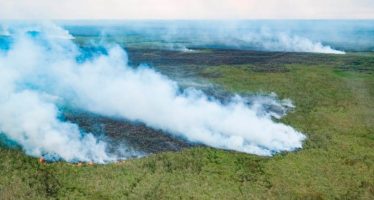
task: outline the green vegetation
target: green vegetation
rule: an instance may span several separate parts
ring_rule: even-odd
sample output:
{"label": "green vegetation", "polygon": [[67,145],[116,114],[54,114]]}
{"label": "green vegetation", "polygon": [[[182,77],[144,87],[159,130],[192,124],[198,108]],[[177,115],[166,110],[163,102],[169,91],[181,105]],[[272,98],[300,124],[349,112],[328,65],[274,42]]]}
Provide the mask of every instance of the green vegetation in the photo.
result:
{"label": "green vegetation", "polygon": [[246,65],[209,66],[200,72],[201,76],[214,83],[220,84],[227,90],[242,93],[262,93],[275,92],[282,98],[291,98],[296,106],[295,110],[287,115],[282,121],[291,125],[308,136],[303,149],[296,152],[278,154],[273,157],[263,157],[228,151],[200,147],[173,153],[163,153],[140,159],[131,160],[109,165],[79,166],[67,163],[40,164],[36,158],[32,158],[15,149],[0,148],[0,199],[374,199],[374,54],[351,54],[340,56],[323,55],[323,59],[310,62],[278,63],[278,66],[287,70],[258,70],[258,66]]}

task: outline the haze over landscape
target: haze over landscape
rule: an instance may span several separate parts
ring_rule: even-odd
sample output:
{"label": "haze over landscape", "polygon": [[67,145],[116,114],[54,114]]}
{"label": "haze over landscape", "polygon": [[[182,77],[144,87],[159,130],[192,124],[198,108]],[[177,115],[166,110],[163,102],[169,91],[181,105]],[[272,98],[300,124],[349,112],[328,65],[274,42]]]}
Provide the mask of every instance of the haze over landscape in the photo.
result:
{"label": "haze over landscape", "polygon": [[0,199],[374,199],[374,193],[374,75],[374,0],[182,0],[178,1],[166,0],[0,0]]}

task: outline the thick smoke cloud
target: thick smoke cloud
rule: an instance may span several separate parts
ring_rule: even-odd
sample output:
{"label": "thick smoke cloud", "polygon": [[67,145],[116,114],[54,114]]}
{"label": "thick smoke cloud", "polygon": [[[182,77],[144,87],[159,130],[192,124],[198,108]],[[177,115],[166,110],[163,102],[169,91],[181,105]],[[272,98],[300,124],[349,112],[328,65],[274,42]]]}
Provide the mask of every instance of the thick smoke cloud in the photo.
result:
{"label": "thick smoke cloud", "polygon": [[191,88],[183,90],[178,87],[177,83],[150,68],[144,67],[133,68],[127,65],[127,56],[123,49],[115,45],[108,48],[108,54],[100,55],[84,61],[76,61],[83,52],[68,38],[72,38],[67,31],[52,25],[34,26],[31,32],[29,28],[18,28],[13,33],[13,41],[9,49],[0,54],[0,131],[10,139],[19,143],[28,154],[34,156],[50,155],[55,156],[67,161],[84,161],[105,162],[119,159],[107,152],[107,144],[95,138],[92,134],[81,132],[77,125],[61,120],[59,107],[67,105],[74,108],[112,117],[121,118],[133,121],[138,121],[156,129],[160,129],[193,142],[202,143],[213,147],[263,155],[269,155],[282,151],[291,151],[301,147],[305,136],[288,125],[273,121],[272,117],[279,118],[283,115],[264,110],[265,105],[277,106],[283,109],[291,104],[287,101],[277,101],[273,99],[265,99],[258,98],[250,104],[243,98],[238,95],[225,104],[215,99],[207,96],[201,91]]}

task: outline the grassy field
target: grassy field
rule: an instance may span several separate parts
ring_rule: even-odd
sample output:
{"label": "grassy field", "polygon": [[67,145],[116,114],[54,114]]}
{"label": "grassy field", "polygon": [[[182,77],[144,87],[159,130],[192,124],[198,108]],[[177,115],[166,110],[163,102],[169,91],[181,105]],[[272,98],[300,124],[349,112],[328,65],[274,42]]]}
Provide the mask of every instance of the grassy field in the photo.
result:
{"label": "grassy field", "polygon": [[212,65],[202,69],[199,73],[201,77],[230,91],[241,93],[264,93],[275,92],[282,98],[291,98],[296,106],[295,110],[287,115],[282,121],[294,127],[308,136],[303,149],[296,152],[279,154],[272,157],[262,157],[234,152],[202,147],[187,149],[180,152],[169,152],[153,155],[145,158],[125,161],[120,163],[105,165],[89,165],[85,164],[81,166],[65,163],[39,164],[37,158],[30,158],[17,149],[0,148],[0,199],[374,199],[374,54],[351,54],[339,56],[319,55],[310,54],[298,60],[282,60],[276,63],[281,70],[265,70],[272,64],[249,63],[251,64]]}

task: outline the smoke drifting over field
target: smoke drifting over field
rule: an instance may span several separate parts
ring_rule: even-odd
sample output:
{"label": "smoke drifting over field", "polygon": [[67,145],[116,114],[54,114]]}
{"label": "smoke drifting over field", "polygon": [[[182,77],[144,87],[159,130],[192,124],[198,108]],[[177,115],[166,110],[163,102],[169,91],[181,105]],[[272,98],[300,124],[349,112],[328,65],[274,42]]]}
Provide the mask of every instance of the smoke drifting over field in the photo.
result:
{"label": "smoke drifting over field", "polygon": [[184,51],[199,48],[220,48],[250,50],[269,51],[292,52],[304,52],[338,54],[343,54],[347,51],[372,51],[374,45],[372,40],[370,40],[374,28],[369,21],[319,21],[277,20],[273,21],[269,20],[263,20],[255,21],[246,20],[242,21],[101,21],[93,22],[87,21],[62,23],[72,34],[80,37],[101,35],[122,42],[127,46],[136,45],[144,45],[148,47],[160,48]]}
{"label": "smoke drifting over field", "polygon": [[312,40],[306,37],[297,35],[298,34],[277,30],[272,30],[271,28],[263,27],[251,28],[253,27],[246,27],[242,28],[239,26],[228,26],[223,25],[223,27],[215,26],[208,26],[209,28],[201,28],[192,27],[188,30],[180,30],[180,28],[176,28],[172,31],[168,30],[167,34],[163,34],[163,41],[172,41],[185,40],[187,46],[189,45],[193,47],[202,47],[206,46],[222,48],[229,48],[251,50],[271,51],[288,52],[305,52],[316,53],[339,54],[345,54],[344,51],[334,49],[328,45],[325,45],[320,42]]}
{"label": "smoke drifting over field", "polygon": [[269,155],[282,151],[291,151],[301,147],[305,136],[289,126],[273,121],[272,117],[281,118],[279,114],[264,109],[265,106],[276,106],[283,109],[291,104],[287,101],[280,101],[270,98],[256,98],[249,104],[240,96],[233,97],[229,102],[223,103],[193,88],[183,90],[178,87],[177,83],[150,68],[144,67],[128,67],[126,52],[118,46],[107,47],[107,54],[99,55],[84,61],[77,59],[83,52],[70,40],[71,36],[66,30],[49,24],[45,24],[29,28],[20,27],[12,31],[12,42],[9,48],[0,52],[0,130],[7,138],[20,144],[27,154],[34,156],[47,156],[59,158],[68,161],[86,161],[103,162],[114,161],[121,158],[108,152],[106,142],[94,137],[91,133],[82,132],[76,124],[65,121],[60,117],[61,107],[67,106],[106,116],[141,122],[152,128],[160,129],[193,142],[201,143],[213,147],[263,155]]}

